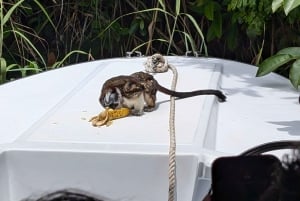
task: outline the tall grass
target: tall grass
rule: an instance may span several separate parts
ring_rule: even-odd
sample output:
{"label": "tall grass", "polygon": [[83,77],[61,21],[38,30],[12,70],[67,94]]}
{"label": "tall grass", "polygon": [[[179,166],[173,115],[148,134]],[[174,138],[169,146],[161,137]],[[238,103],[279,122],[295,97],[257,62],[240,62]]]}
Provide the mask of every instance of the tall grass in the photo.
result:
{"label": "tall grass", "polygon": [[[8,72],[16,71],[20,72],[22,76],[26,76],[26,72],[29,71],[37,73],[37,72],[41,71],[36,64],[36,62],[32,62],[27,59],[24,55],[25,52],[30,52],[35,60],[40,60],[44,67],[46,64],[44,59],[40,52],[32,42],[30,38],[25,35],[28,35],[28,31],[24,29],[24,28],[21,24],[16,22],[12,16],[19,9],[27,9],[22,5],[26,0],[22,0],[15,2],[17,3],[11,2],[4,2],[1,0],[0,3],[0,22],[1,20],[0,27],[0,60],[1,70],[0,83],[4,83],[7,78],[6,76]],[[4,44],[5,35],[7,40],[10,36],[11,40],[16,41],[17,48],[19,56],[29,64],[27,65],[22,65],[19,63],[14,63],[7,65],[9,60],[7,57],[11,55],[16,54],[9,51],[7,55],[3,55],[3,50],[4,46],[7,50],[9,44]],[[38,6],[45,14],[51,23],[51,20],[40,3],[35,0],[34,1]]]}
{"label": "tall grass", "polygon": [[[42,1],[35,0],[31,1],[20,0],[18,1],[0,1],[0,2],[0,68],[0,83],[5,83],[9,78],[23,77],[46,70],[59,67],[64,65],[70,57],[74,56],[74,54],[78,61],[78,55],[87,55],[86,52],[73,49],[65,53],[61,53],[61,57],[59,58],[57,42],[47,40],[47,35],[43,35],[43,31],[49,33],[48,37],[52,35],[57,37],[59,32],[58,30],[59,26],[55,25],[53,20],[56,12],[48,13],[49,7],[45,9],[44,5],[48,6],[50,5]],[[54,55],[53,61],[49,63],[49,55]]]}
{"label": "tall grass", "polygon": [[0,83],[4,82],[12,77],[20,77],[69,64],[88,60],[92,58],[101,58],[125,56],[126,52],[138,50],[147,55],[157,52],[165,54],[182,54],[190,50],[200,52],[207,56],[207,48],[202,31],[197,20],[187,12],[185,0],[171,2],[160,0],[153,1],[129,0],[122,1],[96,0],[86,1],[58,0],[54,1],[22,0],[1,0],[0,27],[0,58],[1,70]]}
{"label": "tall grass", "polygon": [[[165,3],[166,1],[158,0],[154,8],[139,10],[123,14],[116,18],[101,31],[98,37],[102,38],[109,32],[113,30],[115,26],[121,24],[122,20],[129,19],[135,20],[138,19],[143,19],[142,24],[148,24],[148,36],[141,36],[137,34],[133,36],[139,43],[130,46],[132,52],[139,49],[148,54],[158,51],[168,55],[171,54],[182,54],[185,52],[190,50],[200,52],[204,55],[208,55],[204,36],[198,23],[192,15],[181,11],[181,0],[176,0],[175,5],[175,11],[169,9]],[[182,45],[177,44],[184,44],[184,49],[182,49]],[[138,27],[143,30],[142,26]],[[145,45],[147,48],[142,49]],[[131,24],[132,28],[135,24]],[[165,43],[165,47],[161,46]],[[160,42],[155,44],[154,42]],[[157,25],[159,22],[160,26]]]}
{"label": "tall grass", "polygon": [[[147,1],[137,0],[96,0],[84,1],[62,0],[49,1],[45,0],[0,0],[0,74],[0,83],[4,82],[12,77],[20,77],[46,70],[91,59],[96,59],[125,56],[128,51],[139,51],[146,55],[150,55],[157,52],[168,55],[182,55],[189,50],[199,54],[239,60],[244,62],[259,61],[259,58],[266,57],[266,50],[271,49],[274,53],[277,45],[283,46],[288,43],[298,44],[300,40],[296,37],[299,25],[299,12],[292,12],[289,19],[283,19],[278,16],[274,16],[282,21],[275,20],[269,23],[272,16],[265,14],[264,9],[271,5],[265,0],[261,1],[262,7],[253,5],[250,1],[248,6],[244,6],[233,9],[228,5],[236,5],[234,0],[223,2],[208,0],[203,1],[177,0],[172,1],[162,0]],[[256,35],[248,36],[252,29],[256,27],[254,33],[259,34],[259,26],[264,23],[266,28],[265,36]],[[294,18],[294,24],[290,25],[285,22]],[[250,9],[249,15],[243,15],[245,9]],[[270,25],[277,28],[270,32]],[[289,37],[280,37],[286,32]],[[272,40],[263,40],[272,35]],[[257,18],[263,14],[264,18]]]}

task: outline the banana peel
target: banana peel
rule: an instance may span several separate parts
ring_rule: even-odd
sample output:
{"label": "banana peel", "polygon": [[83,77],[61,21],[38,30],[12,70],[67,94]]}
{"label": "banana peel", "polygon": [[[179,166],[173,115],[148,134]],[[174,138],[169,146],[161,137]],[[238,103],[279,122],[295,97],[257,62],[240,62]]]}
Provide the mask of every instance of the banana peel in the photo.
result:
{"label": "banana peel", "polygon": [[108,108],[104,108],[106,109],[99,114],[99,115],[93,117],[88,121],[91,122],[93,126],[98,127],[99,127],[104,125],[109,126],[112,124],[112,120],[113,120],[125,117],[129,115],[130,113],[130,109],[126,108],[114,109]]}

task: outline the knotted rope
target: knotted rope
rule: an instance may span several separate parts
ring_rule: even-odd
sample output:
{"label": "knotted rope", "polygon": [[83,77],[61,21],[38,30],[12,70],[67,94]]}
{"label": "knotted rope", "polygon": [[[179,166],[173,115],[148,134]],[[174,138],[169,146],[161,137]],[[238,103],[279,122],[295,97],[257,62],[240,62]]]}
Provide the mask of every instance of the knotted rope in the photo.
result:
{"label": "knotted rope", "polygon": [[[168,173],[169,179],[169,184],[168,201],[175,201],[177,200],[176,181],[176,144],[175,123],[175,97],[171,96],[170,99],[170,105],[169,126],[170,137],[169,154],[169,169]],[[165,72],[169,69],[173,72],[173,76],[171,88],[173,90],[177,89],[176,88],[177,81],[178,75],[176,68],[173,66],[168,64],[167,60],[161,55],[159,54],[155,54],[150,57],[149,57],[145,63],[145,69],[147,72],[154,73],[160,73]]]}

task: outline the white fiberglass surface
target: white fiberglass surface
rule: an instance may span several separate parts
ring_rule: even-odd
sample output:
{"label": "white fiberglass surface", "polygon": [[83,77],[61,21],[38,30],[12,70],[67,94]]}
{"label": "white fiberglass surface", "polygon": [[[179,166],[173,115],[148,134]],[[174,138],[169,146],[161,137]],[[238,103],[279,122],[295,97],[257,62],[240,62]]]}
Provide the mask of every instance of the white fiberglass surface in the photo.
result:
{"label": "white fiberglass surface", "polygon": [[[36,122],[27,130],[22,138],[31,141],[56,142],[67,142],[117,144],[158,144],[169,145],[169,96],[162,94],[158,91],[158,107],[155,111],[139,116],[132,116],[121,119],[115,120],[112,125],[108,127],[104,126],[99,128],[93,126],[87,121],[93,116],[104,110],[99,104],[98,99],[101,87],[104,82],[113,76],[122,75],[128,75],[134,72],[143,70],[143,63],[145,59],[119,60],[98,66],[99,69],[92,72],[92,76],[78,87],[67,95],[55,106],[44,115],[40,120]],[[179,91],[187,91],[215,87],[215,83],[211,83],[212,77],[220,73],[218,68],[213,64],[201,64],[196,60],[175,58],[168,61],[173,65],[176,66],[179,74],[177,89]],[[204,116],[203,109],[206,96],[176,100],[176,131],[178,144],[193,144],[197,131],[200,117]],[[172,72],[153,75],[161,84],[169,88],[172,80]],[[68,79],[62,79],[60,84],[63,85]],[[206,119],[201,122],[206,125]]]}
{"label": "white fiberglass surface", "polygon": [[9,181],[7,165],[5,155],[2,151],[0,154],[0,200],[10,201],[9,200]]}
{"label": "white fiberglass surface", "polygon": [[[142,70],[146,57],[134,59],[113,59],[80,64],[45,73],[0,86],[1,109],[0,120],[4,126],[0,135],[0,144],[13,143],[16,139],[20,142],[38,142],[42,143],[55,142],[99,144],[107,150],[114,150],[113,145],[162,145],[167,151],[169,140],[169,97],[158,92],[158,109],[139,117],[133,116],[115,120],[111,126],[98,128],[92,127],[88,119],[103,110],[98,101],[99,94],[103,82],[113,76],[131,73]],[[184,91],[207,88],[219,88],[227,94],[227,102],[220,104],[216,102],[207,106],[207,96],[176,100],[176,136],[179,150],[185,145],[196,144],[199,149],[203,148],[228,154],[236,154],[256,145],[275,140],[290,139],[299,139],[300,124],[298,120],[300,109],[298,102],[299,93],[292,87],[288,79],[272,74],[259,78],[255,78],[257,67],[241,63],[221,59],[205,58],[168,57],[168,62],[178,68],[179,76],[177,90]],[[171,87],[172,72],[161,74],[154,74],[155,78],[163,85],[167,87]]]}
{"label": "white fiberglass surface", "polygon": [[257,67],[230,61],[225,61],[222,77],[222,90],[224,90],[228,98],[227,102],[220,107],[218,111],[218,124],[216,134],[216,150],[228,154],[238,154],[248,149],[261,144],[273,141],[284,140],[300,140],[300,123],[299,118],[300,110],[300,106],[298,102],[299,92],[293,88],[289,80],[283,77],[273,73],[263,77],[256,77]]}
{"label": "white fiberglass surface", "polygon": [[68,67],[50,71],[18,80],[7,83],[0,86],[0,98],[1,102],[0,107],[0,116],[1,124],[4,125],[1,131],[0,138],[0,144],[11,143],[21,135],[33,125],[33,123],[38,121],[50,110],[57,105],[60,100],[64,99],[72,90],[76,90],[77,87],[88,78],[91,74],[97,70],[96,67],[103,63],[102,61],[100,62],[91,62],[86,66],[83,64]]}
{"label": "white fiberglass surface", "polygon": [[[7,151],[4,158],[0,157],[0,163],[1,167],[0,176],[1,180],[0,185],[0,189],[6,190],[0,194],[0,200],[11,201],[19,201],[25,198],[32,197],[37,197],[53,191],[69,188],[78,189],[113,200],[148,201],[167,200],[168,192],[168,157],[159,155],[143,155],[117,154],[85,152],[36,151]],[[196,181],[198,162],[197,158],[192,156],[177,156],[177,193],[178,201],[192,201],[194,186]],[[5,171],[6,177],[1,176]]]}

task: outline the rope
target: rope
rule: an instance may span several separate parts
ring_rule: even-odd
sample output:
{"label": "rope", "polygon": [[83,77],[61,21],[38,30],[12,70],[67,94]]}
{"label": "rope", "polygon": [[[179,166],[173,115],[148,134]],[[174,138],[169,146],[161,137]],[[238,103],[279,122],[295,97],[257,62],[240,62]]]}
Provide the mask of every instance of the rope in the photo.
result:
{"label": "rope", "polygon": [[[175,97],[171,96],[170,99],[170,104],[169,125],[170,138],[169,153],[169,170],[168,172],[169,182],[168,201],[176,201],[177,199],[176,184],[176,144],[175,123]],[[178,75],[176,68],[173,66],[168,64],[167,60],[161,55],[159,54],[155,54],[150,57],[149,57],[145,63],[145,69],[147,72],[156,73],[166,72],[169,68],[173,73],[173,76],[171,88],[173,90],[177,89],[176,88],[177,81]]]}
{"label": "rope", "polygon": [[[170,115],[169,119],[170,139],[169,158],[169,194],[168,201],[173,201],[177,200],[176,193],[176,144],[175,125],[175,97],[171,96],[170,99]],[[172,70],[173,74],[173,78],[171,88],[173,90],[175,90],[177,81],[178,75],[176,68],[170,65],[169,64],[169,68]]]}

